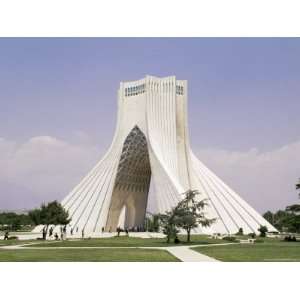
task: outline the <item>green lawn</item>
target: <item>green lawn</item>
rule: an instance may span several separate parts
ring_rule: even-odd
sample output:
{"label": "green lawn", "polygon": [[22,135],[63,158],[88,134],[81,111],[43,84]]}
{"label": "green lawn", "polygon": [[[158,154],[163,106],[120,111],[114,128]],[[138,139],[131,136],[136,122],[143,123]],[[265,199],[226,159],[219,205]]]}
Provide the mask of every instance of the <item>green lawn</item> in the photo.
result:
{"label": "green lawn", "polygon": [[176,262],[180,261],[165,250],[147,249],[90,249],[38,249],[29,249],[13,250],[6,250],[0,249],[0,262]]}
{"label": "green lawn", "polygon": [[[189,243],[183,242],[179,244],[175,244],[172,242],[168,244],[165,239],[155,238],[147,239],[131,237],[127,237],[121,236],[122,237],[102,238],[92,239],[78,240],[56,241],[49,243],[45,243],[41,242],[30,246],[35,247],[162,247],[178,245],[201,245],[206,244],[223,243],[227,241],[211,239],[206,236],[197,235],[192,237],[192,241]],[[183,241],[185,241],[186,237],[181,235],[179,238]]]}
{"label": "green lawn", "polygon": [[3,246],[16,245],[20,244],[24,244],[34,242],[38,242],[35,240],[24,240],[26,241],[22,240],[6,240],[0,239],[0,247]]}
{"label": "green lawn", "polygon": [[[30,235],[33,233],[29,230],[25,231],[9,231],[9,235],[11,236],[20,235]],[[0,231],[0,238],[3,238],[5,234],[5,232],[4,231]],[[40,236],[42,235],[41,233]]]}
{"label": "green lawn", "polygon": [[300,261],[300,242],[286,242],[275,240],[267,240],[263,243],[249,244],[241,244],[222,246],[200,247],[192,248],[201,253],[212,257],[217,259],[221,261],[234,262],[277,262]]}

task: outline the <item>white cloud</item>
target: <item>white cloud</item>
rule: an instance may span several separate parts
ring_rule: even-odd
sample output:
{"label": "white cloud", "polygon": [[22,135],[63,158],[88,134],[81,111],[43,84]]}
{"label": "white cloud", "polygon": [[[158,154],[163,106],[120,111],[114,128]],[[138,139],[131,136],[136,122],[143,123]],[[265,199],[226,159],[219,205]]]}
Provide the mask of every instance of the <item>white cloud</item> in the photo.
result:
{"label": "white cloud", "polygon": [[[18,195],[18,193],[14,193],[14,197],[18,196],[28,198],[24,204],[24,199],[10,199],[10,203],[7,203],[7,197],[11,198],[11,196],[1,194],[0,203],[0,210],[2,205],[9,206],[3,208],[16,208],[19,200],[22,205],[21,209],[25,206],[30,207],[37,205],[43,201],[48,201],[62,198],[80,179],[93,165],[101,155],[101,151],[93,145],[84,143],[78,144],[73,144],[48,136],[40,136],[29,139],[26,143],[18,145],[14,142],[0,139],[0,183],[2,182],[1,188],[3,191],[3,185],[7,183],[24,191],[25,189],[31,192],[26,195]],[[29,199],[34,195],[35,200]]]}
{"label": "white cloud", "polygon": [[[101,157],[105,150],[95,146],[90,138],[84,133],[78,132],[77,137],[72,143],[48,136],[42,136],[34,137],[21,144],[0,138],[0,209],[6,208],[10,209],[30,207],[38,205],[42,202],[63,198],[93,166]],[[252,205],[262,213],[266,210],[282,208],[289,204],[298,201],[295,189],[295,184],[300,174],[300,142],[296,142],[272,151],[262,153],[255,149],[243,152],[238,152],[215,149],[203,149],[195,151],[198,158],[202,161]]]}
{"label": "white cloud", "polygon": [[295,142],[277,149],[263,153],[254,148],[244,152],[236,152],[214,149],[204,149],[197,152],[198,157],[213,171],[241,195],[244,199],[261,212],[263,212],[269,209],[275,210],[279,208],[283,208],[292,203],[299,201],[295,189],[296,182],[300,176],[300,142]]}

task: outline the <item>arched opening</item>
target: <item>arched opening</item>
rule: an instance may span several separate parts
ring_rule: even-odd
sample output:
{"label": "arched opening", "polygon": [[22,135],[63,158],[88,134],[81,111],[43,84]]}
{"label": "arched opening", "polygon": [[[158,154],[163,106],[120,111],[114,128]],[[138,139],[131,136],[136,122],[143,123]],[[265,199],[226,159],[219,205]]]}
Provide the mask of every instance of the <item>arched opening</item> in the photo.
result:
{"label": "arched opening", "polygon": [[146,137],[140,129],[136,125],[131,131],[125,140],[123,146],[113,190],[109,212],[105,229],[107,231],[115,231],[118,225],[122,208],[126,205],[125,222],[124,227],[129,229],[133,227],[137,227],[141,229],[143,227],[147,204],[151,175],[151,170]]}

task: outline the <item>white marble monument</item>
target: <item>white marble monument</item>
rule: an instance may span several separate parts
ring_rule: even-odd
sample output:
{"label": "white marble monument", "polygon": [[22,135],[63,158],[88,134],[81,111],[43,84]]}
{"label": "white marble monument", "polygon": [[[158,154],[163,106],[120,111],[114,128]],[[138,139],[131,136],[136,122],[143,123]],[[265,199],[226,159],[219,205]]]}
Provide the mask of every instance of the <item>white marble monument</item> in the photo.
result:
{"label": "white marble monument", "polygon": [[147,76],[141,80],[128,82],[121,82],[118,94],[118,118],[115,134],[111,145],[106,154],[69,194],[63,199],[62,204],[69,212],[71,219],[71,227],[80,232],[83,230],[87,236],[103,232],[115,231],[117,226],[122,224],[126,227],[142,226],[145,218],[150,182],[154,185],[155,199],[158,212],[162,213],[174,206],[182,199],[182,194],[189,189],[197,189],[200,193],[198,199],[208,199],[206,209],[207,217],[216,218],[216,222],[209,228],[198,227],[194,232],[208,234],[216,233],[231,234],[238,232],[239,228],[243,228],[244,233],[256,232],[261,225],[267,226],[270,232],[277,230],[238,195],[196,158],[191,149],[189,139],[187,108],[188,91],[187,80],[177,80],[174,76],[163,78]]}

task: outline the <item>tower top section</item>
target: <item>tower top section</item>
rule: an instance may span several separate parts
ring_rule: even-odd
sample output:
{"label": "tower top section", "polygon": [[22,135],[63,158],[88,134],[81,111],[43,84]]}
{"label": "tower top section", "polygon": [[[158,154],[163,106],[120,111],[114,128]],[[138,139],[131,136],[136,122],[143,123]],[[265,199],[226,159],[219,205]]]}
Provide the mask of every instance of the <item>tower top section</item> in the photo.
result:
{"label": "tower top section", "polygon": [[176,80],[176,76],[161,77],[157,77],[149,75],[146,75],[146,77],[139,80],[133,81],[125,81],[120,83],[120,90],[125,97],[136,96],[144,93],[150,90],[152,91],[159,90],[161,91],[166,90],[174,89],[176,91],[176,95],[184,95],[184,91],[186,91],[187,87],[187,80]]}

